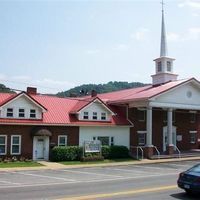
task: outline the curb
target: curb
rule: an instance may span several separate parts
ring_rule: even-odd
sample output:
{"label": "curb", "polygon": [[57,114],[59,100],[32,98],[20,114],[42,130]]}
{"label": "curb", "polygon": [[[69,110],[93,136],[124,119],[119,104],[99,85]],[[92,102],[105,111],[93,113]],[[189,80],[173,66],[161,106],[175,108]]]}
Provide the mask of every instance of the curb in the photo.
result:
{"label": "curb", "polygon": [[59,163],[55,163],[42,161],[41,164],[45,165],[46,163],[46,166],[32,167],[20,167],[14,168],[16,167],[10,168],[0,168],[0,172],[5,171],[3,172],[16,171],[22,171],[41,170],[48,170],[65,169],[63,168],[67,169],[80,168],[86,168],[99,167],[103,167],[110,166],[108,167],[117,166],[123,166],[134,165],[151,164],[155,164],[172,162],[191,161],[195,161],[195,160],[200,162],[200,157],[190,157],[188,158],[182,158],[168,159],[150,160],[144,159],[146,160],[136,161],[123,162],[113,163],[109,163],[91,164],[71,165],[64,165]]}

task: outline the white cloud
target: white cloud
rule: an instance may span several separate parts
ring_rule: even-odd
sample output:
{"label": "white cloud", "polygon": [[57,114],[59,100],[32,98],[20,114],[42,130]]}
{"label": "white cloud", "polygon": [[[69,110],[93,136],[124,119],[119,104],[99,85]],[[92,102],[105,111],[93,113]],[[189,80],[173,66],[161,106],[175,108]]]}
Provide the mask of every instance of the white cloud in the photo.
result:
{"label": "white cloud", "polygon": [[188,33],[188,39],[191,39],[196,40],[200,39],[200,27],[196,27],[194,28],[190,28],[188,31],[189,35]]}
{"label": "white cloud", "polygon": [[134,39],[141,41],[141,40],[145,40],[147,38],[149,31],[148,29],[144,28],[139,28],[135,33],[131,34],[131,38]]}
{"label": "white cloud", "polygon": [[198,0],[186,0],[178,4],[179,7],[185,7],[185,6],[197,9],[200,9],[200,1]]}
{"label": "white cloud", "polygon": [[119,51],[123,51],[128,50],[129,46],[126,44],[120,44],[116,45],[113,49]]}
{"label": "white cloud", "polygon": [[173,32],[167,34],[167,40],[172,41],[178,41],[182,38],[181,37],[179,34],[175,33],[171,33]]}
{"label": "white cloud", "polygon": [[85,53],[90,55],[97,54],[101,51],[98,49],[88,49],[90,50],[86,50]]}
{"label": "white cloud", "polygon": [[65,81],[55,80],[47,78],[46,78],[39,80],[32,79],[30,76],[23,75],[21,76],[9,76],[4,74],[0,74],[0,83],[2,83],[8,87],[21,90],[26,90],[26,87],[30,86],[39,88],[38,89],[38,92],[43,93],[52,93],[54,94],[61,91],[65,91],[71,88],[76,86],[76,84],[71,82]]}

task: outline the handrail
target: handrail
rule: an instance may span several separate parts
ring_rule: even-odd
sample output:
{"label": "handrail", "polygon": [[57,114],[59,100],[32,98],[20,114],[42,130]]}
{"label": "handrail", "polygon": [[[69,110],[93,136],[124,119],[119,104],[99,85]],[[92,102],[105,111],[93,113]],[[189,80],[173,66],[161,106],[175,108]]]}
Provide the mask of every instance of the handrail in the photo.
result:
{"label": "handrail", "polygon": [[142,160],[143,158],[144,152],[141,146],[131,146],[131,148],[136,148],[137,152],[136,150],[137,154],[137,158],[136,156],[137,160],[139,160],[139,151],[138,150],[142,151],[141,152],[142,159],[141,157]]}
{"label": "handrail", "polygon": [[181,157],[181,152],[177,146],[175,145],[174,144],[174,148],[178,151],[179,157],[180,159]]}
{"label": "handrail", "polygon": [[157,147],[155,146],[152,147],[156,150],[158,157],[159,160],[160,158],[160,153]]}

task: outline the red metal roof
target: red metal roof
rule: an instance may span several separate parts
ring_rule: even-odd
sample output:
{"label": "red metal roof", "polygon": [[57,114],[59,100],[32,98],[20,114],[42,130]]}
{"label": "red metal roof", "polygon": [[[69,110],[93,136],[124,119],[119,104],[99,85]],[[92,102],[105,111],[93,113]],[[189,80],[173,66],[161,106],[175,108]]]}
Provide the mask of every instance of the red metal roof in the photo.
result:
{"label": "red metal roof", "polygon": [[[130,124],[119,107],[118,107],[111,104],[123,103],[127,103],[131,101],[146,100],[163,93],[173,88],[188,82],[192,80],[198,81],[192,77],[192,79],[188,79],[169,82],[163,85],[155,86],[150,85],[142,87],[132,89],[128,89],[109,93],[99,94],[98,99],[104,102],[107,107],[115,113],[118,113],[113,116],[110,122],[94,121],[79,121],[76,116],[71,113],[75,113],[83,108],[91,102],[95,100],[97,97],[93,97],[71,98],[61,98],[53,96],[41,95],[29,95],[33,99],[42,106],[48,110],[43,113],[43,120],[6,119],[0,119],[0,123],[9,123],[28,124],[61,125],[70,125],[101,126],[110,125],[108,126],[123,125],[130,125]],[[13,94],[0,93],[0,105],[4,104],[15,97]]]}
{"label": "red metal roof", "polygon": [[108,103],[127,103],[131,101],[146,100],[153,97],[163,93],[171,89],[189,81],[194,79],[195,80],[197,80],[196,79],[193,78],[189,79],[185,79],[181,80],[173,81],[160,85],[156,86],[150,85],[142,87],[129,89],[113,92],[109,93],[99,94],[98,97],[102,99],[104,101]]}
{"label": "red metal roof", "polygon": [[[102,126],[130,125],[130,124],[122,114],[119,114],[120,111],[114,107],[112,108],[113,112],[118,113],[116,116],[112,116],[112,120],[108,122],[104,121],[79,121],[75,115],[70,114],[73,108],[74,108],[78,105],[88,104],[88,101],[84,101],[80,99],[65,98],[61,98],[52,96],[42,95],[30,95],[33,99],[47,109],[47,111],[43,113],[43,119],[41,120],[25,119],[16,119],[0,118],[0,123],[7,124],[7,123],[16,124],[14,123],[21,124],[31,124],[58,125],[73,125]],[[0,106],[2,102],[8,102],[8,100],[13,99],[13,94],[0,93]]]}

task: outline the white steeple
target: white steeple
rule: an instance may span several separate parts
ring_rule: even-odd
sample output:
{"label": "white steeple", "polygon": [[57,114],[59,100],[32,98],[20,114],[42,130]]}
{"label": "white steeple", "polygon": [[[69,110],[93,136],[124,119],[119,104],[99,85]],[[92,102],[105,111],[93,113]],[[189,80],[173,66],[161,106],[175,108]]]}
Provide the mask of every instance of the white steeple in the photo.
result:
{"label": "white steeple", "polygon": [[155,68],[155,73],[156,74],[152,75],[152,84],[155,85],[163,84],[170,81],[174,81],[177,80],[177,76],[179,75],[173,74],[173,62],[175,59],[168,57],[167,46],[166,34],[164,16],[164,11],[163,7],[164,5],[163,0],[162,0],[161,5],[162,3],[162,12],[161,31],[161,36],[160,53],[160,57],[154,60],[156,65]]}
{"label": "white steeple", "polygon": [[161,40],[160,53],[160,57],[165,56],[167,56],[167,46],[166,35],[165,26],[164,17],[163,2],[162,3],[162,17],[161,32]]}

